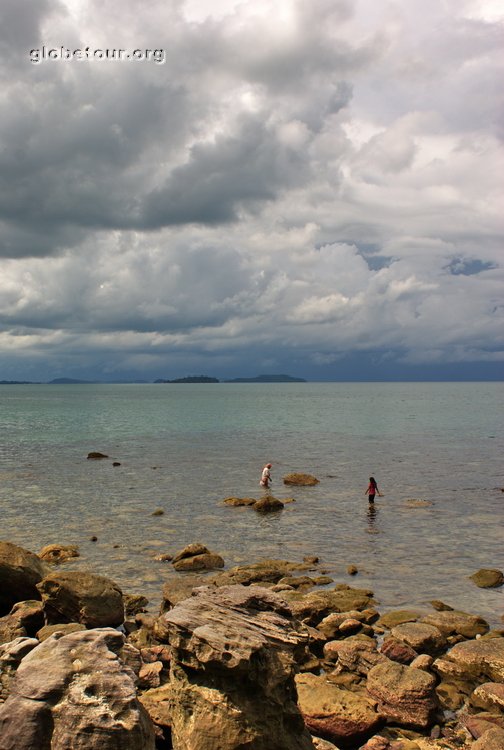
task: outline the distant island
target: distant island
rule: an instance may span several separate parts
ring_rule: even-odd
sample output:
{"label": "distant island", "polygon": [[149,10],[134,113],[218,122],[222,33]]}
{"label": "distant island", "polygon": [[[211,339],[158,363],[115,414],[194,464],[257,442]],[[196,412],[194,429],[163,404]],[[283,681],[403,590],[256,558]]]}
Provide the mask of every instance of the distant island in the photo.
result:
{"label": "distant island", "polygon": [[[308,382],[305,379],[283,374],[262,374],[254,377],[242,377],[221,381],[217,378],[203,375],[195,376],[189,376],[173,379],[158,379],[152,382],[159,384],[188,383],[188,384],[201,383],[217,383],[221,382],[228,383],[300,383]],[[129,381],[94,381],[62,377],[44,383],[29,381],[16,381],[0,380],[0,385],[79,385],[84,384],[99,385],[124,384],[129,383],[144,384],[150,382],[141,380]]]}
{"label": "distant island", "polygon": [[263,374],[252,378],[236,378],[224,382],[233,383],[284,383],[295,382],[299,383],[308,381],[302,378],[298,378],[283,374]]}
{"label": "distant island", "polygon": [[217,383],[221,382],[216,378],[207,376],[200,375],[202,376],[189,376],[181,378],[170,380],[159,379],[153,382],[158,383]]}

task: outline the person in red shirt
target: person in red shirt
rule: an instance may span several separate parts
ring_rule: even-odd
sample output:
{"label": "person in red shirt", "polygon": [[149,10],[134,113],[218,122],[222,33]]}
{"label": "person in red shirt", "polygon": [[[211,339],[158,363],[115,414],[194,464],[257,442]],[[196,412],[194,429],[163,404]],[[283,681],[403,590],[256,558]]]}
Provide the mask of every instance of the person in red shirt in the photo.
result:
{"label": "person in red shirt", "polygon": [[374,477],[369,477],[369,484],[366,490],[365,495],[369,495],[368,496],[369,503],[374,503],[376,493],[380,498],[382,495],[378,488],[377,483]]}

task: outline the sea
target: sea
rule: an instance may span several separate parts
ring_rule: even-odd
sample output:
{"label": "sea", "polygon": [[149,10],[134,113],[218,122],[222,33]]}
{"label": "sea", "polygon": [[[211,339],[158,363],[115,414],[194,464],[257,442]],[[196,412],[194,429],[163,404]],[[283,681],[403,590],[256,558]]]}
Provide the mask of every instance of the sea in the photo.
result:
{"label": "sea", "polygon": [[[150,612],[158,612],[164,582],[176,575],[170,562],[157,560],[160,555],[173,555],[189,543],[200,542],[224,557],[225,569],[270,558],[300,562],[306,556],[318,556],[321,569],[336,582],[373,590],[379,610],[411,608],[429,613],[433,599],[457,609],[482,615],[495,627],[502,627],[503,588],[479,589],[469,577],[480,568],[504,569],[504,382],[468,383],[278,383],[10,385],[0,386],[0,538],[35,552],[52,543],[77,545],[81,556],[61,566],[61,570],[86,570],[113,578],[125,593],[146,595]],[[222,502],[227,497],[261,497],[260,474],[265,463],[272,462],[272,494],[282,500],[292,499],[280,512],[262,515],[247,507],[229,507]],[[290,472],[310,473],[320,480],[315,487],[288,487],[281,480]],[[370,476],[374,476],[383,495],[370,507],[365,492]],[[97,462],[86,458],[94,450],[109,456]],[[357,575],[348,574],[350,564],[357,568]]]}

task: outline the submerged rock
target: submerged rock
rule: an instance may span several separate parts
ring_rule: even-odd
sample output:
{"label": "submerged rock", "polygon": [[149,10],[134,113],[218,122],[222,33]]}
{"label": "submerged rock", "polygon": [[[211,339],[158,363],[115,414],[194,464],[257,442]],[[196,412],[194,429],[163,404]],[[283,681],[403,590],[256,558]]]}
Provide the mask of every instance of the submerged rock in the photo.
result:
{"label": "submerged rock", "polygon": [[504,576],[503,572],[497,569],[481,569],[469,577],[479,588],[492,588],[501,586],[504,582]]}
{"label": "submerged rock", "polygon": [[294,472],[287,475],[283,477],[283,483],[287,485],[300,486],[313,486],[319,483],[318,479],[312,475],[303,473],[298,473]]}
{"label": "submerged rock", "polygon": [[254,503],[253,508],[258,512],[264,513],[268,512],[272,512],[280,510],[284,508],[284,503],[271,495],[267,495]]}

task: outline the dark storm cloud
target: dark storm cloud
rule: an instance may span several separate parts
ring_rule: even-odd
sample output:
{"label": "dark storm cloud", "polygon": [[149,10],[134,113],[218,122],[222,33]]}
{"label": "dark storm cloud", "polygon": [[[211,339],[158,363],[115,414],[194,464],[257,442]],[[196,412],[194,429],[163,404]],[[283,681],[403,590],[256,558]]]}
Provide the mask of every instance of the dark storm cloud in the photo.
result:
{"label": "dark storm cloud", "polygon": [[[38,367],[47,358],[78,376],[78,369],[173,376],[205,368],[238,374],[237,365],[265,371],[291,371],[289,364],[310,373],[333,373],[342,361],[348,371],[376,351],[384,373],[386,362],[439,365],[449,361],[495,363],[502,357],[502,226],[498,114],[503,98],[497,87],[501,65],[497,43],[502,25],[485,15],[486,6],[476,1],[387,4],[330,0],[217,1],[211,10],[205,0],[154,0],[144,7],[127,0],[62,0],[58,2],[5,0],[0,6],[2,106],[0,123],[0,351],[5,367]],[[30,62],[29,50],[44,45],[164,48],[166,63]],[[168,359],[181,369],[167,373]]]}

